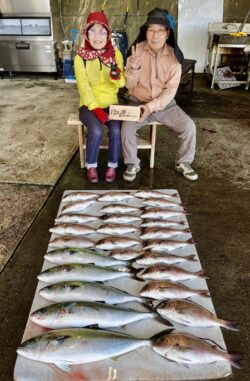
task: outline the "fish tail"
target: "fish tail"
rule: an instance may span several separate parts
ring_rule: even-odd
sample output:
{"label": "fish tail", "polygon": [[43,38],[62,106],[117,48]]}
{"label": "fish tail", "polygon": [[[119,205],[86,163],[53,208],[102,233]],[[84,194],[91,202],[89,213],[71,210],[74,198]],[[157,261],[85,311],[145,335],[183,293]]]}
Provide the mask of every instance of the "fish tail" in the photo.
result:
{"label": "fish tail", "polygon": [[206,271],[203,269],[195,273],[201,278],[208,279],[210,278],[206,275]]}
{"label": "fish tail", "polygon": [[240,369],[241,369],[241,365],[242,355],[239,353],[230,352],[229,354],[228,352],[228,358],[233,368],[234,367]]}
{"label": "fish tail", "polygon": [[198,293],[199,291],[200,296],[209,298],[210,296],[210,294],[208,290],[199,290]]}
{"label": "fish tail", "polygon": [[130,273],[131,275],[130,277],[135,280],[142,282],[144,282],[144,278],[143,280],[139,275],[139,273],[143,270],[140,268],[141,269],[136,269],[134,268],[132,273]]}
{"label": "fish tail", "polygon": [[223,326],[223,327],[233,331],[239,331],[239,326],[237,322],[236,321],[232,321],[222,320],[221,318],[220,323],[221,321],[221,326]]}
{"label": "fish tail", "polygon": [[193,238],[191,238],[187,240],[186,243],[195,244],[195,240],[194,242]]}
{"label": "fish tail", "polygon": [[185,259],[189,261],[192,261],[197,262],[197,259],[195,259],[195,255],[194,254],[192,255],[186,256]]}
{"label": "fish tail", "polygon": [[187,232],[188,233],[192,231],[188,228],[186,228],[182,230],[184,231],[182,232]]}

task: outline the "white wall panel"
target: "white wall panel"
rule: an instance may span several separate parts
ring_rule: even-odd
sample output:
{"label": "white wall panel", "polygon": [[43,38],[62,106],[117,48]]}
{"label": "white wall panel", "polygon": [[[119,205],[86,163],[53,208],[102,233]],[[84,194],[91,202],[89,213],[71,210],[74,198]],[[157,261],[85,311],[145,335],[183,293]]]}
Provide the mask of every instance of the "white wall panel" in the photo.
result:
{"label": "white wall panel", "polygon": [[196,59],[197,63],[195,69],[196,73],[202,73],[204,70],[208,37],[208,26],[209,22],[222,22],[223,18],[223,0],[178,0],[178,43],[184,54],[185,58]]}

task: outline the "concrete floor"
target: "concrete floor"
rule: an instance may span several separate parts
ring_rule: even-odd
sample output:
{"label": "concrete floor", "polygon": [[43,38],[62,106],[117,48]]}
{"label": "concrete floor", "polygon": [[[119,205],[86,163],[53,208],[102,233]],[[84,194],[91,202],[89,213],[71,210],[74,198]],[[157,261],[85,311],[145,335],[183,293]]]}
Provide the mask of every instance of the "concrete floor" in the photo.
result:
{"label": "concrete floor", "polygon": [[[177,189],[190,214],[188,219],[202,265],[209,275],[208,285],[217,314],[222,318],[239,321],[241,329],[238,333],[222,330],[228,350],[244,353],[242,370],[234,370],[228,380],[249,381],[249,339],[250,326],[249,315],[249,242],[249,163],[250,120],[249,107],[250,94],[242,88],[223,91],[208,89],[206,81],[197,76],[193,98],[183,93],[178,95],[179,103],[197,123],[197,153],[194,165],[199,173],[199,180],[194,183],[188,182],[173,170],[176,140],[168,131],[162,128],[158,130],[156,153],[156,165],[154,170],[148,170],[148,157],[146,152],[140,151],[142,169],[134,183],[128,184],[122,180],[123,165],[119,170],[118,179],[114,185],[106,184],[103,180],[97,185],[91,185],[86,182],[83,171],[79,168],[79,156],[77,152],[68,165],[69,159],[72,155],[72,145],[65,145],[64,151],[68,152],[62,160],[65,168],[64,173],[59,168],[54,172],[53,160],[45,166],[46,154],[40,168],[30,153],[30,170],[33,174],[35,169],[45,168],[53,181],[46,182],[46,176],[36,174],[37,181],[32,183],[27,179],[20,184],[19,180],[22,167],[10,181],[6,179],[5,172],[0,165],[1,213],[1,239],[3,247],[1,252],[0,299],[1,338],[0,351],[0,381],[12,381],[17,347],[20,343],[27,320],[37,283],[36,275],[40,272],[50,236],[49,229],[53,224],[63,192],[70,189],[136,189],[145,187]],[[60,118],[66,120],[69,109],[65,108],[66,100],[60,97],[60,108],[52,103],[50,109],[57,113],[60,111]],[[65,91],[65,86],[61,81],[55,82],[51,79],[45,81],[43,95],[48,97],[52,90],[46,91],[47,82],[52,80],[54,91]],[[21,79],[8,80],[8,86],[1,81],[0,86],[7,91]],[[107,155],[103,150],[100,155],[100,172],[104,171]],[[0,127],[0,141],[5,138],[7,125]],[[55,151],[63,140],[64,129],[58,140],[54,141]],[[39,119],[42,123],[44,113],[48,113],[48,108],[40,109]],[[72,109],[77,101],[72,97],[66,101]],[[12,102],[12,116],[18,122],[15,106]],[[51,139],[48,129],[46,137],[39,131],[45,142]],[[76,90],[68,87],[71,96],[77,95]],[[60,149],[56,157],[60,162]],[[11,114],[8,114],[7,120],[11,121]],[[33,79],[41,84],[42,79]],[[6,117],[1,108],[1,117]],[[21,162],[23,149],[18,160]]]}

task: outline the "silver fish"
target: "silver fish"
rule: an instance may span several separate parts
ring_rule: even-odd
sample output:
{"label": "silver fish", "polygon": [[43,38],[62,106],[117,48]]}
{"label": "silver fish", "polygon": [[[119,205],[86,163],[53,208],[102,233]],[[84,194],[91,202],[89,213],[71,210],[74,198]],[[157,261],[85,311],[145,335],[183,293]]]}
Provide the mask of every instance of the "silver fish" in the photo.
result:
{"label": "silver fish", "polygon": [[174,298],[179,299],[183,299],[195,296],[209,297],[209,292],[206,290],[198,290],[192,289],[188,287],[178,283],[167,281],[152,281],[145,285],[140,292],[140,296],[159,300],[172,299]]}
{"label": "silver fish", "polygon": [[203,340],[192,335],[181,333],[174,332],[158,339],[153,345],[153,350],[158,354],[169,360],[174,361],[180,364],[185,364],[189,365],[196,364],[208,364],[215,363],[218,361],[224,361],[229,362],[233,367],[240,368],[239,360],[240,356],[237,354],[231,354],[226,351],[221,351],[217,346],[210,344],[203,339]]}
{"label": "silver fish", "polygon": [[18,354],[30,359],[55,365],[66,372],[71,372],[70,365],[91,363],[111,358],[115,358],[144,346],[152,347],[152,340],[138,339],[131,336],[114,332],[83,328],[81,329],[71,329],[53,330],[39,336],[34,337],[24,342],[17,350]]}
{"label": "silver fish", "polygon": [[112,250],[110,254],[108,255],[110,256],[117,259],[125,261],[129,261],[134,259],[142,255],[143,255],[144,251],[143,250],[125,249],[115,249],[117,250]]}
{"label": "silver fish", "polygon": [[49,229],[50,232],[55,233],[59,235],[68,235],[81,236],[91,234],[96,232],[96,230],[88,226],[84,225],[69,223],[60,223]]}
{"label": "silver fish", "polygon": [[104,238],[97,242],[96,247],[97,249],[104,250],[112,250],[122,248],[128,248],[137,245],[141,245],[141,241],[138,240],[133,238],[125,237],[121,237],[112,236]]}
{"label": "silver fish", "polygon": [[161,220],[153,220],[147,219],[149,220],[145,220],[141,225],[141,227],[152,228],[159,228],[164,227],[162,228],[173,227],[179,227],[182,229],[183,229],[183,225],[185,225],[185,222],[183,221],[179,221]]}
{"label": "silver fish", "polygon": [[61,223],[75,223],[82,224],[92,222],[99,220],[99,218],[98,217],[86,214],[68,213],[69,214],[64,214],[56,218],[55,221],[56,224]]}
{"label": "silver fish", "polygon": [[139,237],[144,240],[164,239],[162,240],[167,239],[178,235],[190,233],[190,229],[186,228],[184,229],[164,228],[146,228],[143,232],[143,234]]}
{"label": "silver fish", "polygon": [[70,213],[77,213],[82,211],[87,208],[95,202],[95,200],[85,200],[87,201],[70,202],[63,206],[61,211],[60,216],[61,214]]}
{"label": "silver fish", "polygon": [[86,237],[82,238],[83,237],[65,236],[61,236],[56,238],[55,238],[49,242],[49,246],[55,248],[61,249],[66,248],[89,248],[94,246],[95,244],[95,242]]}
{"label": "silver fish", "polygon": [[197,272],[191,272],[175,266],[170,266],[163,264],[158,264],[154,265],[144,269],[137,274],[138,277],[143,279],[146,280],[150,279],[151,280],[163,280],[178,281],[182,281],[192,279],[203,278],[207,278],[204,270],[201,270]]}
{"label": "silver fish", "polygon": [[99,195],[94,193],[82,191],[77,191],[79,192],[71,192],[64,196],[62,200],[62,202],[69,202],[84,201],[97,198],[98,196]]}
{"label": "silver fish", "polygon": [[174,251],[174,250],[183,248],[186,246],[194,244],[194,242],[192,238],[189,239],[185,241],[167,240],[155,240],[149,241],[147,246],[144,247],[144,250],[151,249],[155,251],[163,252],[167,251],[168,252]]}
{"label": "silver fish", "polygon": [[128,205],[120,204],[113,204],[105,206],[99,211],[102,213],[107,213],[111,214],[115,213],[119,214],[123,214],[140,211],[140,209],[139,208]]}
{"label": "silver fish", "polygon": [[123,277],[133,277],[133,274],[129,272],[129,270],[124,268],[122,269],[114,269],[110,267],[102,267],[90,264],[86,265],[78,264],[66,264],[50,268],[42,272],[38,275],[38,279],[46,283],[54,283],[70,281],[104,281],[118,278]]}
{"label": "silver fish", "polygon": [[117,224],[106,224],[97,229],[97,233],[112,235],[112,234],[117,235],[128,234],[133,233],[139,231],[139,229],[138,228],[131,225]]}
{"label": "silver fish", "polygon": [[163,192],[152,190],[141,190],[136,192],[133,194],[137,197],[146,199],[149,198],[163,198],[168,199],[173,197],[177,197],[179,195],[175,192],[171,193],[172,194],[167,194]]}
{"label": "silver fish", "polygon": [[165,318],[185,326],[192,327],[200,327],[205,328],[212,327],[216,327],[220,326],[235,331],[239,330],[236,321],[229,321],[217,318],[214,314],[203,307],[193,302],[185,300],[172,300],[167,302],[166,301],[162,302],[157,306],[156,310],[159,314]]}
{"label": "silver fish", "polygon": [[164,263],[168,265],[170,265],[184,262],[189,261],[198,261],[195,259],[195,255],[182,256],[170,254],[163,253],[159,253],[150,251],[151,252],[144,252],[144,254],[140,257],[136,259],[136,263],[140,265],[154,265],[160,263]]}
{"label": "silver fish", "polygon": [[46,253],[44,257],[50,262],[58,264],[69,264],[73,263],[84,264],[94,264],[103,267],[122,265],[125,265],[126,262],[119,260],[97,252],[92,250],[84,249],[80,250],[74,249],[64,249],[60,250],[57,250]]}
{"label": "silver fish", "polygon": [[131,295],[126,292],[113,287],[98,283],[92,282],[74,281],[76,282],[64,282],[58,283],[42,288],[39,292],[42,297],[50,301],[59,303],[60,302],[85,301],[90,301],[103,302],[111,304],[118,304],[130,302],[142,302],[146,300],[136,296]]}
{"label": "silver fish", "polygon": [[179,211],[172,209],[172,210],[157,208],[152,208],[144,210],[140,217],[143,218],[158,220],[161,219],[165,220],[173,217],[180,216],[184,217],[187,213],[188,212],[183,211]]}
{"label": "silver fish", "polygon": [[174,202],[173,201],[161,198],[149,198],[142,202],[142,203],[147,206],[163,208],[167,208],[169,207],[174,208],[178,208],[179,210],[183,210],[183,208],[180,203]]}
{"label": "silver fish", "polygon": [[100,328],[118,327],[132,323],[141,320],[153,318],[160,316],[156,313],[152,312],[140,312],[132,309],[101,303],[83,301],[85,302],[74,302],[54,304],[35,311],[30,315],[30,320],[35,323],[43,327],[51,328],[51,329],[87,327],[92,325],[96,325]]}
{"label": "silver fish", "polygon": [[126,214],[110,214],[112,215],[108,215],[103,218],[103,222],[104,224],[111,223],[128,224],[143,220],[140,217]]}
{"label": "silver fish", "polygon": [[127,192],[107,192],[109,193],[105,193],[98,198],[98,201],[113,202],[117,202],[130,200],[135,199],[135,196]]}

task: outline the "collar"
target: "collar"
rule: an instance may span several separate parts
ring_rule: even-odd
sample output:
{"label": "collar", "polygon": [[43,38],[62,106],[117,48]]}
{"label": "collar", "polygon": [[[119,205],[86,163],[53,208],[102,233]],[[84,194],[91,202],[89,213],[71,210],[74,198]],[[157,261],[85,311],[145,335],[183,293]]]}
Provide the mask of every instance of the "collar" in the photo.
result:
{"label": "collar", "polygon": [[160,51],[156,53],[151,50],[146,40],[145,42],[145,46],[144,44],[143,50],[144,50],[148,51],[150,55],[154,57],[158,55],[160,52],[160,55],[166,56],[164,55],[170,55],[169,47],[166,43]]}

